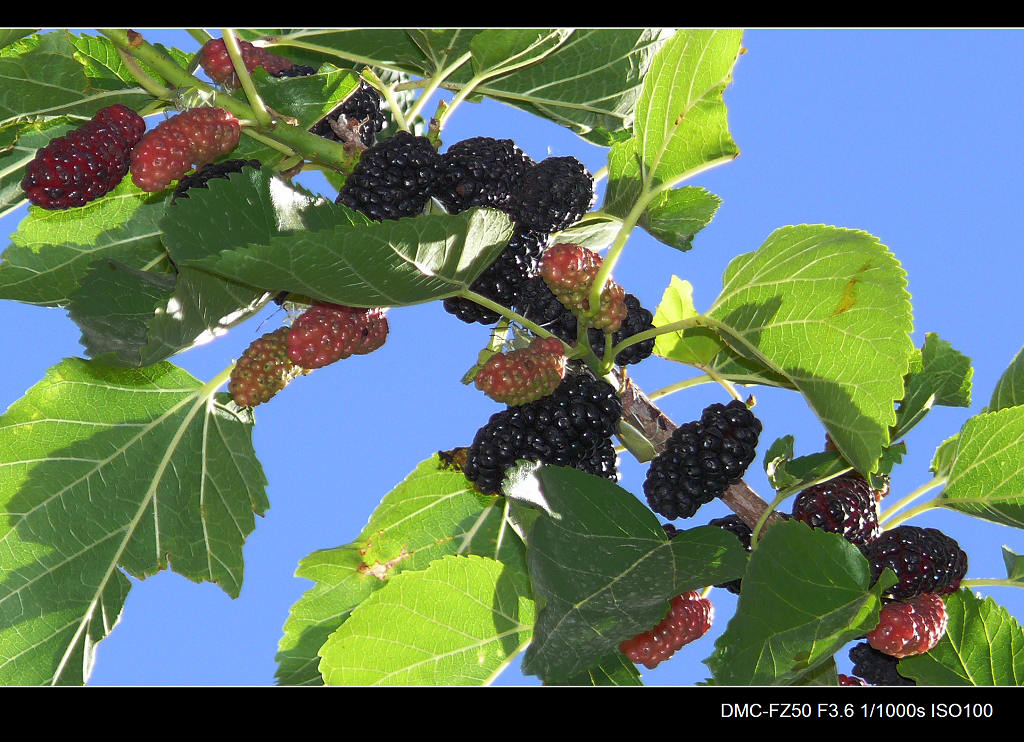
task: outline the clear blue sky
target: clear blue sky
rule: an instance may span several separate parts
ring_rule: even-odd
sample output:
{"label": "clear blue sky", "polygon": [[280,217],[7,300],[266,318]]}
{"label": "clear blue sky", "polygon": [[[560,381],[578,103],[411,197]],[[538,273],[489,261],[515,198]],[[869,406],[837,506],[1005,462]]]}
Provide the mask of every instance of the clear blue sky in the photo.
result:
{"label": "clear blue sky", "polygon": [[[740,157],[693,180],[724,199],[715,220],[697,236],[692,252],[680,253],[636,232],[615,277],[653,311],[673,273],[693,283],[698,310],[708,308],[720,289],[722,271],[734,256],[757,248],[774,229],[790,224],[823,223],[869,231],[891,248],[908,273],[915,314],[914,344],[933,331],[974,360],[974,402],[970,409],[939,408],[908,437],[909,455],[893,474],[893,498],[929,480],[928,464],[936,446],[985,405],[999,375],[1024,343],[1019,304],[1022,283],[1024,82],[1019,73],[1024,30],[750,30],[725,101]],[[459,380],[487,339],[485,327],[458,322],[436,303],[391,311],[388,345],[371,356],[354,358],[300,379],[274,401],[257,409],[255,444],[270,482],[270,509],[245,545],[245,584],[237,601],[210,584],[197,585],[169,571],[133,585],[119,625],[99,647],[93,685],[273,685],[276,646],[291,606],[311,585],[293,576],[298,561],[313,551],[354,540],[380,498],[431,452],[467,444],[497,406]],[[77,329],[63,311],[3,302],[0,307],[0,344],[9,354],[0,368],[0,409],[4,409],[63,357],[81,354]],[[604,166],[606,152],[553,125],[499,104],[464,105],[444,134],[447,144],[478,134],[513,139],[534,158],[574,154],[594,171]],[[759,455],[746,480],[765,497],[770,490],[759,463],[766,445],[781,435],[795,434],[798,454],[820,450],[824,430],[796,394],[753,387],[764,428]],[[1000,545],[1024,553],[1024,532],[934,510],[911,522],[942,528],[970,553],[969,577],[1004,577]],[[648,684],[691,685],[709,676],[703,663],[734,609],[734,596],[715,589],[716,623],[708,635],[644,677]],[[173,360],[201,379],[212,378],[256,337],[281,323],[271,309],[210,344]],[[694,418],[710,401],[723,401],[723,390],[705,386],[664,399],[663,409],[678,423]],[[640,387],[650,391],[691,375],[690,369],[654,358],[631,370]],[[1024,595],[1019,588],[979,589],[1024,620]],[[645,468],[622,457],[623,487],[640,494]],[[164,30],[146,35],[193,51],[198,45],[183,32]],[[497,681],[501,685],[537,684],[512,668]],[[22,209],[0,220],[4,236],[16,231]],[[696,516],[702,522],[729,512],[715,502]],[[840,672],[850,666],[840,654]]]}

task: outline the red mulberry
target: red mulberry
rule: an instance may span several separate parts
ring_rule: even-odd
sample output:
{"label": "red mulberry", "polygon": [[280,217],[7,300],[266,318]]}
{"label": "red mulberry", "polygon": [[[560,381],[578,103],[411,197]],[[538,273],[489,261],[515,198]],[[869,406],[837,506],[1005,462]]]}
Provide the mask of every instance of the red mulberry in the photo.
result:
{"label": "red mulberry", "polygon": [[934,647],[946,632],[948,617],[945,604],[940,596],[930,593],[924,593],[905,601],[893,601],[881,607],[879,625],[867,635],[867,641],[875,649],[891,656],[901,658],[925,653]]}
{"label": "red mulberry", "polygon": [[668,615],[653,628],[634,637],[620,644],[620,650],[634,663],[643,665],[648,669],[653,669],[684,646],[702,637],[711,627],[714,615],[714,609],[711,601],[703,597],[695,590],[672,599]]}
{"label": "red mulberry", "polygon": [[[258,67],[262,67],[272,76],[278,77],[293,76],[300,74],[311,74],[315,71],[307,67],[295,65],[291,60],[274,54],[249,42],[238,39],[242,60],[248,72],[252,72]],[[229,87],[238,87],[238,80],[224,39],[211,39],[205,43],[200,52],[200,65],[212,81]]]}
{"label": "red mulberry", "polygon": [[297,365],[310,369],[319,368],[354,355],[365,355],[379,348],[384,344],[389,330],[388,321],[381,308],[357,308],[325,303],[319,303],[309,308],[293,323],[288,336],[288,355]]}
{"label": "red mulberry", "polygon": [[240,135],[240,124],[233,115],[221,108],[203,107],[189,110],[176,114],[145,134],[133,151],[131,167],[133,182],[146,192],[160,191],[175,180],[180,180],[192,166],[206,164],[230,152],[237,146]]}
{"label": "red mulberry", "polygon": [[522,404],[548,395],[557,387],[564,377],[566,359],[562,343],[556,338],[534,338],[528,347],[492,356],[477,373],[474,379],[475,386],[496,401],[512,405]]}

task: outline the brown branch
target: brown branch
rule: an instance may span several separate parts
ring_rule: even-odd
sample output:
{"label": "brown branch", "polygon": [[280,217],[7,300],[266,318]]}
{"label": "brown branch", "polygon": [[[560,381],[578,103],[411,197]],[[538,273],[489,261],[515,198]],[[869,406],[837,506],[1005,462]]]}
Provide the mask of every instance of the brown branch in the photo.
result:
{"label": "brown branch", "polygon": [[[641,431],[658,453],[664,450],[665,443],[677,427],[632,381],[624,372],[620,370],[619,375],[620,387],[623,410],[622,419],[628,424]],[[727,488],[720,499],[753,530],[762,514],[768,509],[768,504],[743,480]],[[761,532],[763,534],[765,528],[783,519],[778,513],[772,512],[766,520]]]}

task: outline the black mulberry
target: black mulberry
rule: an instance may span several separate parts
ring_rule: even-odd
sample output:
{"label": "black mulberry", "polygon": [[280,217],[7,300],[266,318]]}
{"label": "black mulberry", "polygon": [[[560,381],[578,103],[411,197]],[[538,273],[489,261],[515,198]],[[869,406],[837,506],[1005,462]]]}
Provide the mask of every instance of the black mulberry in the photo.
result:
{"label": "black mulberry", "polygon": [[357,164],[336,198],[336,202],[360,212],[375,221],[392,220],[419,215],[429,200],[437,178],[438,155],[427,138],[400,131],[393,136],[376,144],[363,152]]}
{"label": "black mulberry", "polygon": [[863,478],[840,477],[805,488],[795,499],[792,512],[794,518],[812,527],[840,534],[847,540],[856,545],[862,545],[874,540],[881,534],[874,491]]}
{"label": "black mulberry", "polygon": [[897,672],[898,658],[883,653],[873,648],[867,642],[862,642],[853,647],[848,654],[849,658],[853,663],[852,672],[872,686],[917,686],[916,682],[901,675]]}
{"label": "black mulberry", "polygon": [[610,474],[608,444],[621,416],[621,403],[612,385],[594,377],[585,369],[568,374],[559,386],[551,395],[495,413],[483,427],[478,430],[468,452],[464,473],[483,493],[498,494],[506,470],[521,459],[552,465],[575,467],[600,475]]}
{"label": "black mulberry", "polygon": [[527,171],[517,183],[512,193],[512,216],[517,225],[523,228],[552,233],[563,230],[580,220],[591,208],[595,198],[593,177],[582,163],[573,156],[546,158]]}
{"label": "black mulberry", "polygon": [[344,142],[344,139],[335,132],[332,123],[352,129],[358,136],[363,145],[370,148],[374,145],[377,135],[387,127],[387,118],[382,109],[382,101],[378,92],[365,82],[361,82],[360,86],[330,112],[309,131],[315,135],[335,141]]}
{"label": "black mulberry", "polygon": [[669,520],[692,517],[700,507],[723,493],[728,486],[739,481],[754,458],[762,425],[742,401],[734,400],[726,405],[715,403],[707,407],[699,420],[683,424],[670,436],[663,451],[652,460],[644,484],[644,491],[651,509]]}
{"label": "black mulberry", "polygon": [[[505,249],[470,286],[471,290],[503,306],[510,308],[518,302],[520,289],[531,277],[536,275],[538,262],[547,245],[547,235],[541,233],[516,230]],[[444,309],[466,323],[495,324],[502,315],[465,297],[449,297],[443,301]]]}
{"label": "black mulberry", "polygon": [[891,596],[899,600],[906,600],[922,593],[933,593],[941,595],[957,591],[968,567],[968,557],[955,540],[935,528],[924,528],[908,525],[903,525],[884,532],[875,540],[861,547],[862,552],[871,565],[872,580],[876,581],[885,567],[892,569],[899,581],[891,590]]}
{"label": "black mulberry", "polygon": [[475,137],[455,143],[441,156],[440,175],[435,195],[450,213],[458,213],[474,206],[486,206],[509,212],[512,204],[512,192],[515,186],[535,164],[512,140],[487,137]]}

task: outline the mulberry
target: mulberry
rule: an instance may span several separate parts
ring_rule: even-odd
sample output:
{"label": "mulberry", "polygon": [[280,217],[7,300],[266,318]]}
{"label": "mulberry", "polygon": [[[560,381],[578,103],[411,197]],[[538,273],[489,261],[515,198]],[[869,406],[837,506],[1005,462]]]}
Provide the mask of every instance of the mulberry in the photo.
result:
{"label": "mulberry", "polygon": [[865,637],[872,648],[898,658],[922,654],[933,648],[946,632],[948,616],[945,604],[940,596],[930,593],[923,593],[905,601],[893,601],[885,604],[880,611],[879,625]]}
{"label": "mulberry", "polygon": [[535,164],[512,140],[487,137],[475,137],[452,144],[440,158],[439,177],[435,195],[450,213],[458,213],[474,206],[486,206],[510,212],[512,207],[512,192],[515,186]]}
{"label": "mulberry", "polygon": [[[470,286],[471,290],[505,307],[511,307],[519,301],[519,293],[524,284],[536,275],[538,262],[547,244],[547,236],[541,233],[516,230],[504,250],[481,274]],[[444,310],[466,323],[495,324],[502,315],[465,297],[448,297],[443,302]]]}
{"label": "mulberry", "polygon": [[[313,68],[296,65],[290,60],[272,53],[247,41],[239,39],[238,44],[243,62],[248,72],[252,72],[258,67],[263,67],[271,76],[280,77],[300,76],[316,73]],[[224,40],[220,38],[207,41],[200,50],[200,65],[213,82],[234,88],[238,86],[238,79]]]}
{"label": "mulberry", "polygon": [[242,406],[255,406],[268,401],[279,392],[293,379],[308,372],[293,364],[288,355],[287,342],[289,328],[282,327],[270,333],[266,333],[249,345],[237,361],[231,373],[228,385],[229,392],[236,403]]}
{"label": "mulberry", "polygon": [[876,582],[883,569],[890,568],[897,576],[898,582],[891,590],[891,596],[902,601],[923,593],[933,593],[941,595],[956,591],[968,568],[968,557],[956,541],[937,529],[903,525],[884,532],[875,540],[859,548],[871,564],[872,580]]}
{"label": "mulberry", "polygon": [[805,488],[795,499],[792,512],[794,518],[816,528],[839,534],[854,545],[862,545],[874,540],[882,533],[878,520],[877,503],[874,492],[864,478],[840,477]]}
{"label": "mulberry", "polygon": [[391,220],[420,215],[430,198],[438,175],[438,155],[427,138],[400,131],[393,136],[363,151],[359,161],[339,192],[336,201],[377,221]]}
{"label": "mulberry", "polygon": [[589,249],[579,245],[568,243],[558,243],[545,250],[540,262],[539,272],[554,295],[586,326],[613,333],[619,329],[627,313],[624,290],[612,281],[607,281],[601,292],[599,309],[595,315],[587,316],[590,309],[590,290],[603,262],[601,256]]}
{"label": "mulberry", "polygon": [[612,386],[583,369],[576,372],[569,372],[558,387],[548,396],[494,413],[483,427],[478,430],[468,451],[464,474],[485,494],[498,494],[506,470],[521,459],[552,465],[594,468],[595,458],[607,445],[621,417],[621,402]]}
{"label": "mulberry", "polygon": [[872,686],[917,686],[916,682],[901,675],[897,672],[897,658],[878,651],[865,642],[861,642],[849,650],[848,656],[853,664],[852,672]]}
{"label": "mulberry", "polygon": [[668,615],[653,628],[621,643],[618,649],[636,664],[641,664],[648,669],[653,669],[684,646],[702,637],[711,627],[714,615],[714,609],[710,600],[701,596],[696,590],[683,594],[671,600]]}
{"label": "mulberry", "polygon": [[32,161],[28,163],[21,185],[26,196],[32,204],[48,210],[59,210],[81,206],[103,196],[115,188],[129,171],[132,150],[142,138],[146,128],[145,120],[134,111],[120,103],[101,110],[89,121],[69,133],[54,139],[37,151]]}
{"label": "mulberry", "polygon": [[176,114],[145,134],[132,152],[131,170],[133,182],[144,191],[152,192],[161,190],[175,180],[180,180],[193,165],[204,165],[230,152],[237,146],[240,135],[239,121],[225,109],[204,107],[192,109]]}
{"label": "mulberry", "polygon": [[734,399],[727,406],[716,402],[705,409],[700,419],[680,426],[669,438],[663,451],[651,461],[643,487],[648,503],[655,512],[670,520],[691,517],[700,507],[723,493],[728,486],[739,481],[754,458],[762,425],[744,403]]}
{"label": "mulberry", "polygon": [[354,355],[365,355],[381,347],[385,342],[389,329],[387,319],[381,308],[354,308],[335,304],[319,303],[309,308],[293,323],[287,337],[287,352],[290,360],[299,366],[309,369],[319,368]]}
{"label": "mulberry", "polygon": [[555,390],[564,377],[566,361],[563,344],[556,338],[533,338],[528,347],[494,355],[479,369],[474,379],[475,386],[496,401],[511,405],[522,404],[548,395]]}
{"label": "mulberry", "polygon": [[335,131],[335,126],[345,127],[351,130],[365,147],[372,147],[376,141],[377,135],[387,127],[387,116],[383,113],[381,98],[377,91],[365,82],[361,82],[354,92],[338,105],[311,129],[311,133],[321,137],[345,143],[346,139]]}
{"label": "mulberry", "polygon": [[595,197],[593,177],[581,162],[572,156],[546,158],[527,171],[516,183],[511,195],[513,220],[522,228],[538,230],[549,234],[563,230],[579,221],[593,205]]}
{"label": "mulberry", "polygon": [[200,167],[196,171],[185,176],[179,182],[172,197],[172,203],[180,198],[189,198],[188,191],[194,188],[208,189],[207,183],[212,179],[222,178],[227,179],[231,174],[240,172],[246,167],[261,169],[262,163],[257,159],[235,159],[214,163],[210,163]]}

